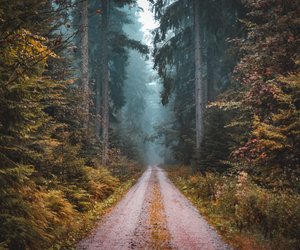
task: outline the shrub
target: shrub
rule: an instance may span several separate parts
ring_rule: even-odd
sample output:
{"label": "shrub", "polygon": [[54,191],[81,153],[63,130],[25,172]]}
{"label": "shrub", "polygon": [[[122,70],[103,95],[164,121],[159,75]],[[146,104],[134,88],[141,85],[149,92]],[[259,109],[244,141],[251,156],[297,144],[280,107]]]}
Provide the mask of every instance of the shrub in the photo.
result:
{"label": "shrub", "polygon": [[[240,231],[259,235],[270,243],[270,246],[279,249],[296,249],[300,244],[299,236],[300,228],[300,195],[297,193],[292,193],[285,191],[276,192],[257,186],[245,172],[238,173],[237,176],[223,175],[212,173],[206,173],[205,175],[197,174],[193,174],[184,168],[180,168],[179,171],[170,171],[170,176],[183,192],[191,198],[207,216],[214,219],[210,222],[215,222],[217,227],[220,224],[226,224],[226,227],[231,226]],[[223,222],[218,219],[221,215]]]}
{"label": "shrub", "polygon": [[258,230],[267,238],[274,238],[283,237],[292,241],[298,239],[298,235],[300,231],[300,196],[297,194],[291,194],[283,191],[279,193],[275,193],[265,189],[260,188],[249,181],[245,181],[241,186],[239,181],[238,183],[236,192],[237,202],[235,214],[235,218],[238,226],[241,230]]}
{"label": "shrub", "polygon": [[59,190],[51,190],[46,193],[42,194],[45,202],[45,207],[52,212],[53,216],[54,223],[61,224],[72,223],[69,221],[76,213],[73,206],[66,198],[63,192]]}
{"label": "shrub", "polygon": [[216,196],[216,206],[219,213],[227,215],[232,218],[235,212],[237,202],[236,191],[236,182],[234,178],[226,176],[222,177],[221,178],[221,179],[218,184],[217,183],[215,198]]}
{"label": "shrub", "polygon": [[216,194],[216,190],[218,185],[219,179],[217,175],[212,173],[206,173],[205,175],[197,174],[192,175],[189,179],[189,184],[190,188],[195,189],[196,189],[196,191],[197,197],[203,200],[215,201]]}
{"label": "shrub", "polygon": [[94,199],[101,200],[106,198],[113,193],[115,188],[119,185],[119,180],[115,177],[112,176],[111,172],[104,168],[95,169],[90,167],[85,167],[84,170],[87,180],[87,187],[86,187],[88,192],[93,195]]}
{"label": "shrub", "polygon": [[64,191],[66,194],[67,199],[73,204],[77,211],[81,212],[88,211],[90,208],[91,210],[93,200],[92,195],[88,193],[88,191],[82,188],[75,185],[69,185],[68,187],[64,188]]}
{"label": "shrub", "polygon": [[112,164],[110,168],[111,173],[112,171],[113,176],[115,176],[123,182],[133,177],[136,177],[140,172],[141,174],[141,166],[140,166],[135,163],[134,162],[123,159],[122,161],[114,162]]}

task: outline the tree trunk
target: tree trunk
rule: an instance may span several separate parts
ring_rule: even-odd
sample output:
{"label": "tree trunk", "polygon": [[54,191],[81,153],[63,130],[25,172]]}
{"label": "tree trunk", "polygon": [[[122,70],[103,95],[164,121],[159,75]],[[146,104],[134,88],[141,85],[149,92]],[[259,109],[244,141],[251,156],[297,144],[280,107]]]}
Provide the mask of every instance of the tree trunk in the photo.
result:
{"label": "tree trunk", "polygon": [[107,41],[108,36],[109,14],[109,0],[102,0],[102,14],[101,31],[102,35],[101,56],[101,73],[102,95],[102,146],[103,144],[102,151],[102,164],[106,166],[108,158],[109,138],[109,79],[108,56],[108,39]]}
{"label": "tree trunk", "polygon": [[88,0],[84,0],[82,3],[82,35],[83,33],[82,40],[82,44],[81,48],[82,54],[81,77],[82,82],[83,94],[83,106],[85,118],[84,121],[84,127],[86,135],[86,137],[88,136],[89,118],[89,70],[88,66],[89,61],[88,46]]}
{"label": "tree trunk", "polygon": [[[202,28],[203,32],[202,39],[202,48],[203,46],[202,53],[203,54],[202,61],[202,83],[204,87],[203,88],[204,104],[203,108],[205,109],[205,105],[208,103],[209,97],[208,78],[208,35],[207,28],[206,24],[203,23]],[[203,18],[202,20],[205,18],[203,17],[201,18]]]}
{"label": "tree trunk", "polygon": [[[95,113],[96,117],[95,124],[96,122],[95,127],[96,127],[95,134],[97,141],[100,141],[100,131],[101,125],[100,127],[101,119],[101,83],[99,74],[96,74],[95,77],[96,92],[95,93]],[[98,61],[97,64],[98,66]]]}
{"label": "tree trunk", "polygon": [[195,94],[196,116],[196,151],[197,163],[199,163],[201,145],[203,140],[203,116],[205,101],[203,78],[202,66],[203,66],[203,47],[201,39],[200,22],[200,0],[194,0],[194,43],[195,65]]}

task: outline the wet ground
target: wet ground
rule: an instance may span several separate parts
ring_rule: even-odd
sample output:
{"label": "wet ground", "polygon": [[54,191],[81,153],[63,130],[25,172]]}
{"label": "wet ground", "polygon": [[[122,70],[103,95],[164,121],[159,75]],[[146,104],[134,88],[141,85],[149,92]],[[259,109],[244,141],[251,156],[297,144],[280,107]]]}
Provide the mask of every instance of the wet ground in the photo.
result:
{"label": "wet ground", "polygon": [[197,250],[230,249],[220,238],[217,234],[199,214],[197,210],[178,190],[170,181],[162,169],[155,167],[149,167],[137,183],[108,215],[107,214],[91,234],[90,236],[80,242],[77,247],[78,250],[88,249],[93,250],[99,249],[108,250],[137,249],[181,249],[185,250],[193,249]]}

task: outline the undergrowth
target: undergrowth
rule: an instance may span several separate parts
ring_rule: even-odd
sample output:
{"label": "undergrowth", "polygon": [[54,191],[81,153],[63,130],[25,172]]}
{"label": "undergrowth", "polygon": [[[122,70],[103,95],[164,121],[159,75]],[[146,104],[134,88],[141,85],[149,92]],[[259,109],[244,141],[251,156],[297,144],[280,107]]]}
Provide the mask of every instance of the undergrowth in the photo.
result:
{"label": "undergrowth", "polygon": [[101,217],[111,209],[124,195],[134,184],[136,179],[132,178],[125,182],[120,183],[115,189],[112,195],[103,200],[95,201],[92,208],[86,212],[77,217],[77,220],[74,222],[80,227],[74,227],[71,233],[61,241],[54,244],[51,249],[74,249],[74,244],[78,243],[78,240],[83,238],[88,235],[88,234],[94,227],[97,221],[101,219]]}
{"label": "undergrowth", "polygon": [[[11,190],[7,188],[1,193],[1,197],[9,197],[1,204],[0,225],[0,249],[11,249],[15,250],[24,249],[36,250],[45,249],[50,249],[54,250],[63,249],[74,249],[74,244],[80,239],[84,237],[104,213],[117,202],[134,183],[141,173],[141,168],[134,163],[125,160],[121,165],[114,163],[108,169],[102,166],[88,167],[83,167],[78,178],[71,179],[67,182],[59,179],[55,177],[46,179],[39,177],[37,181],[33,181],[33,177],[32,173],[25,174],[22,182]],[[122,174],[119,175],[115,174],[116,169],[122,168]],[[127,178],[122,178],[123,173]]]}
{"label": "undergrowth", "polygon": [[169,169],[169,176],[175,184],[192,203],[196,205],[200,212],[218,231],[230,244],[239,249],[291,249],[299,249],[300,243],[299,237],[300,227],[300,195],[286,191],[274,192],[276,191],[264,189],[254,184],[250,177],[245,172],[241,172],[237,175],[222,175],[215,173],[207,173],[203,175],[196,173],[192,173],[190,168],[181,166]]}

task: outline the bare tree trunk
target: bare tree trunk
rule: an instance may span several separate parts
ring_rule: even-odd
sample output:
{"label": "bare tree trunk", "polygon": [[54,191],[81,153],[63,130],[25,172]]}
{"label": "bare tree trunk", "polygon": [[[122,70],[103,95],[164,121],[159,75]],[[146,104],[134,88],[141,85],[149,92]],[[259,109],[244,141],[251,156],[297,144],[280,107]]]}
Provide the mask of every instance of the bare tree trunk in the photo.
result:
{"label": "bare tree trunk", "polygon": [[203,56],[202,63],[202,78],[204,89],[204,107],[202,108],[205,108],[205,106],[208,102],[209,97],[208,78],[208,40],[207,28],[205,24],[203,24],[202,27],[203,32],[202,41],[202,48],[203,46],[202,52]]}
{"label": "bare tree trunk", "polygon": [[89,118],[89,94],[90,96],[89,89],[89,70],[88,66],[89,61],[88,46],[88,0],[84,0],[82,3],[82,35],[83,33],[82,40],[82,45],[81,47],[82,55],[81,76],[83,92],[83,102],[85,118],[84,121],[84,127],[86,135],[86,137],[88,136]]}
{"label": "bare tree trunk", "polygon": [[204,108],[205,102],[204,98],[205,98],[204,92],[203,75],[202,69],[203,63],[203,47],[201,39],[200,28],[200,0],[194,0],[194,36],[195,36],[194,40],[195,68],[195,94],[196,116],[196,151],[197,163],[199,163],[201,145],[203,140],[203,125],[204,127],[203,118]]}
{"label": "bare tree trunk", "polygon": [[100,131],[101,113],[101,83],[100,79],[99,74],[96,74],[95,85],[96,83],[95,101],[96,118],[96,122],[95,127],[96,127],[95,134],[97,141],[100,141]]}
{"label": "bare tree trunk", "polygon": [[109,79],[108,56],[108,41],[107,39],[108,35],[109,13],[109,0],[102,0],[102,15],[101,30],[102,34],[101,57],[101,72],[102,94],[102,141],[103,145],[102,152],[102,164],[106,166],[108,158],[109,138]]}

